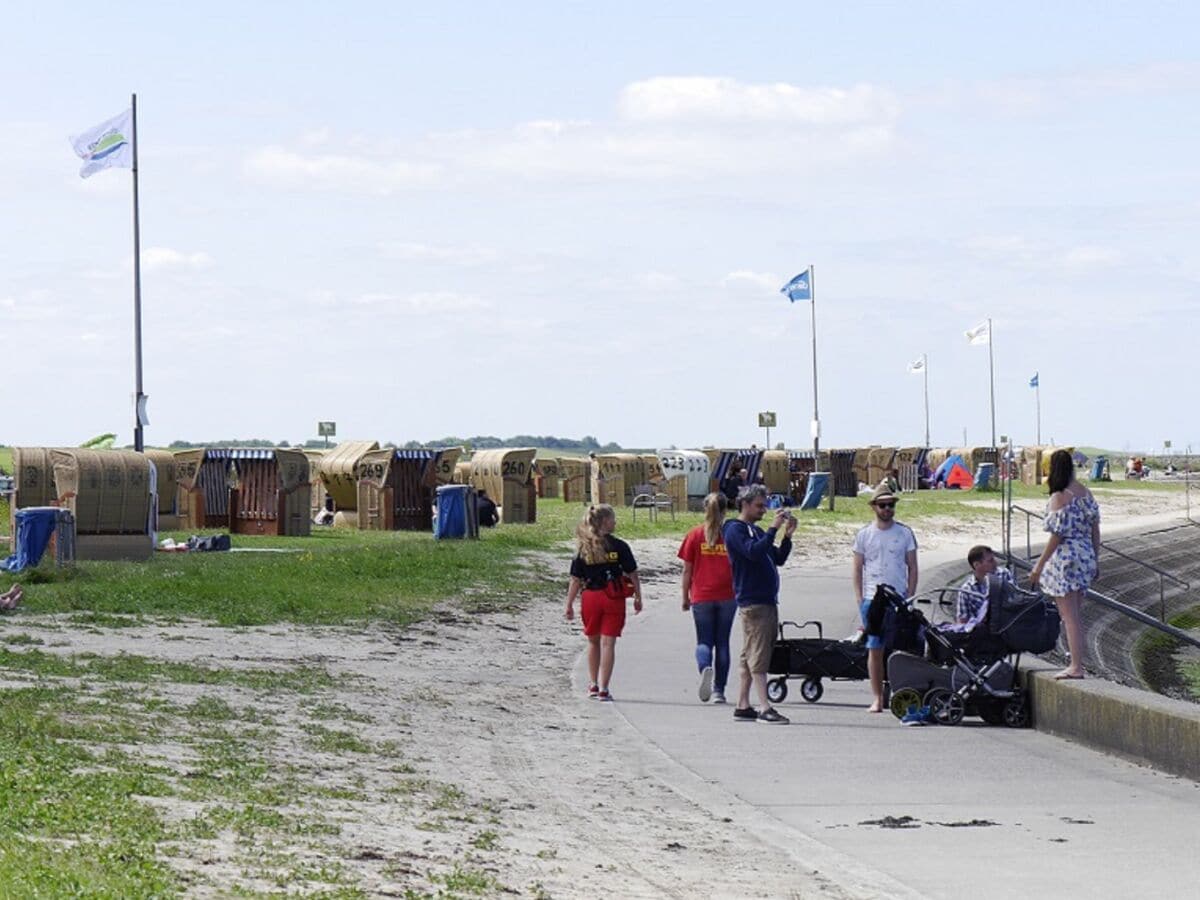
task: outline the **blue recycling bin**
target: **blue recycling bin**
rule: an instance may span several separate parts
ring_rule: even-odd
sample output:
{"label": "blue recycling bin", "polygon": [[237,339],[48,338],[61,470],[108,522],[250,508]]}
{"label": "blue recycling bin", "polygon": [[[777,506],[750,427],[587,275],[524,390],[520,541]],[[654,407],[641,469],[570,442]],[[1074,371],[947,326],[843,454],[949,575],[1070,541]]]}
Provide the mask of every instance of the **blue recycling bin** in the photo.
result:
{"label": "blue recycling bin", "polygon": [[988,462],[982,462],[977,468],[974,479],[974,487],[977,489],[985,489],[990,486],[995,476],[996,467],[994,463]]}
{"label": "blue recycling bin", "polygon": [[478,510],[474,488],[467,485],[442,485],[436,489],[437,514],[433,524],[435,539],[453,539],[478,538]]}
{"label": "blue recycling bin", "polygon": [[1099,481],[1104,479],[1105,473],[1108,467],[1108,462],[1107,457],[1102,455],[1096,457],[1093,462],[1090,477],[1091,481]]}
{"label": "blue recycling bin", "polygon": [[14,573],[37,566],[44,554],[57,525],[60,509],[55,507],[31,507],[17,510],[14,514],[16,525],[12,548],[14,552],[6,559],[0,560],[0,569]]}
{"label": "blue recycling bin", "polygon": [[801,510],[817,509],[829,485],[830,473],[820,472],[809,473],[805,494],[800,506]]}

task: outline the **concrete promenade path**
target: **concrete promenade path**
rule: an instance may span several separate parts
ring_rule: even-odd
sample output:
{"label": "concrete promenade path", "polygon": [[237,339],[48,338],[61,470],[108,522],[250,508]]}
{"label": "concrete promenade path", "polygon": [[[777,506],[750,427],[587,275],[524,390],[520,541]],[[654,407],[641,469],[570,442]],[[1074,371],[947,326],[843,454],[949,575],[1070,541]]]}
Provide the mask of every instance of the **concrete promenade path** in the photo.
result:
{"label": "concrete promenade path", "polygon": [[[867,714],[869,690],[864,682],[826,682],[823,699],[811,705],[799,697],[799,680],[789,682],[789,697],[777,707],[792,720],[788,727],[733,721],[737,669],[729,681],[729,706],[704,705],[697,700],[691,617],[680,610],[677,584],[662,580],[649,586],[647,612],[630,619],[618,649],[613,709],[657,757],[654,774],[704,807],[755,832],[764,841],[763,865],[778,853],[788,853],[853,896],[955,898],[1200,897],[1200,783],[1164,775],[1030,729],[1014,730],[969,718],[957,727],[902,727],[890,713]],[[784,569],[781,619],[822,619],[827,637],[845,637],[857,623],[850,596],[848,557],[822,570],[802,567]],[[573,676],[578,687],[586,683],[582,657]],[[924,572],[950,560],[922,558]],[[735,668],[741,623],[734,622]]]}

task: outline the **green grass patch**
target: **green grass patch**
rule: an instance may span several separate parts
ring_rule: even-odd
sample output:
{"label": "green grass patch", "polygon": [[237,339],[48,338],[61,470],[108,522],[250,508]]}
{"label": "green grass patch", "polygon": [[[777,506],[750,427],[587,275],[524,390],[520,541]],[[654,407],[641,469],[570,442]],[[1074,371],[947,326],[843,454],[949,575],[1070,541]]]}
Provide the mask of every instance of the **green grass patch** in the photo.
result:
{"label": "green grass patch", "polygon": [[317,751],[333,753],[352,753],[367,754],[373,752],[371,744],[350,731],[329,728],[319,725],[310,726],[310,730],[307,742],[308,746]]}
{"label": "green grass patch", "polygon": [[[585,506],[553,499],[538,501],[538,523],[485,529],[479,541],[436,541],[425,532],[362,532],[352,529],[318,529],[308,538],[233,537],[235,547],[294,550],[288,553],[160,554],[145,563],[85,562],[65,571],[39,570],[26,579],[35,587],[27,593],[26,608],[36,613],[75,613],[78,623],[110,628],[138,624],[141,617],[208,620],[224,626],[253,626],[287,621],[302,624],[338,624],[372,621],[401,626],[422,618],[437,603],[460,597],[467,611],[509,609],[563,581],[573,548],[574,532]],[[914,527],[931,518],[985,519],[999,515],[999,493],[928,491],[902,495],[899,517]],[[650,521],[648,513],[618,508],[618,534],[625,539],[658,538],[677,539],[702,520],[701,514],[682,512]],[[871,519],[866,497],[838,498],[834,508],[799,512],[798,541],[815,529],[854,525]],[[540,585],[523,560],[532,552],[551,553],[562,560]],[[1046,497],[1044,489],[1016,485],[1015,498],[1026,507],[1040,509]],[[1128,492],[1180,489],[1176,486],[1121,481],[1100,490]]]}
{"label": "green grass patch", "polygon": [[304,666],[280,670],[215,668],[126,654],[107,656],[84,654],[68,656],[34,650],[16,651],[0,647],[0,670],[24,671],[39,677],[72,678],[96,678],[108,681],[146,683],[165,681],[184,684],[231,685],[264,692],[289,691],[300,693],[312,693],[333,687],[340,682],[323,668]]}
{"label": "green grass patch", "polygon": [[16,646],[34,646],[43,645],[43,640],[25,633],[17,633],[0,636],[0,643]]}
{"label": "green grass patch", "polygon": [[155,847],[169,835],[153,809],[138,798],[168,793],[165,783],[142,770],[124,755],[111,750],[100,760],[83,745],[91,736],[88,726],[77,726],[64,719],[61,712],[70,706],[70,692],[52,687],[0,691],[0,835],[0,882],[5,897],[176,897],[180,887],[174,875],[157,857]]}
{"label": "green grass patch", "polygon": [[[1170,635],[1148,629],[1136,644],[1133,654],[1139,674],[1155,690],[1161,693],[1169,693],[1180,690],[1187,692],[1195,700],[1200,701],[1200,661],[1179,662],[1175,657],[1181,645],[1179,641]],[[1195,607],[1167,619],[1170,625],[1185,631],[1195,631],[1200,629],[1200,607]]]}

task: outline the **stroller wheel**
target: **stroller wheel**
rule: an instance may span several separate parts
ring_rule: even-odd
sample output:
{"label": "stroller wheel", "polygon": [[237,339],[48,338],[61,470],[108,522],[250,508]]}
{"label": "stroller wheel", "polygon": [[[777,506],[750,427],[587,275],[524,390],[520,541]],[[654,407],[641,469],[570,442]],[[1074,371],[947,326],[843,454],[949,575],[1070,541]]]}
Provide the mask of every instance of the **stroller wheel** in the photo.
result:
{"label": "stroller wheel", "polygon": [[925,695],[924,702],[930,709],[930,714],[938,724],[951,726],[959,724],[965,715],[965,703],[959,695],[945,688],[935,688]]}
{"label": "stroller wheel", "polygon": [[980,707],[979,714],[983,721],[990,725],[1000,725],[1005,723],[1004,708],[1006,707],[993,703],[989,703]]}
{"label": "stroller wheel", "polygon": [[786,679],[782,678],[777,678],[767,681],[767,699],[773,703],[778,703],[782,702],[786,699],[788,691]]}
{"label": "stroller wheel", "polygon": [[910,707],[922,707],[922,696],[915,688],[902,688],[892,694],[889,708],[893,715],[898,719],[902,718],[908,711]]}
{"label": "stroller wheel", "polygon": [[1029,724],[1029,710],[1023,698],[1016,698],[1006,703],[1002,711],[1003,721],[1006,726],[1013,728],[1023,728]]}
{"label": "stroller wheel", "polygon": [[805,679],[801,685],[801,695],[806,702],[813,703],[817,702],[823,694],[823,686],[819,678],[810,677]]}

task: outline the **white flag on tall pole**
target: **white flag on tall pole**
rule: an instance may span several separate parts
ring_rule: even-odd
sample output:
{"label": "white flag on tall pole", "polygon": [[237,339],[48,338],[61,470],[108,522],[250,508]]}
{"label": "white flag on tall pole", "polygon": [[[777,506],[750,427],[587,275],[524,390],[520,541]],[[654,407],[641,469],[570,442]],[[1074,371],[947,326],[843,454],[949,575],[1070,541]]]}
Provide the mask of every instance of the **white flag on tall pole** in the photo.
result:
{"label": "white flag on tall pole", "polygon": [[910,374],[920,374],[924,372],[925,368],[925,359],[922,357],[907,365],[907,372]]}
{"label": "white flag on tall pole", "polygon": [[85,162],[80,170],[80,177],[86,178],[104,169],[114,167],[133,168],[133,137],[132,110],[128,109],[104,122],[70,138],[74,151]]}
{"label": "white flag on tall pole", "polygon": [[985,320],[964,333],[970,345],[990,345],[990,320]]}

